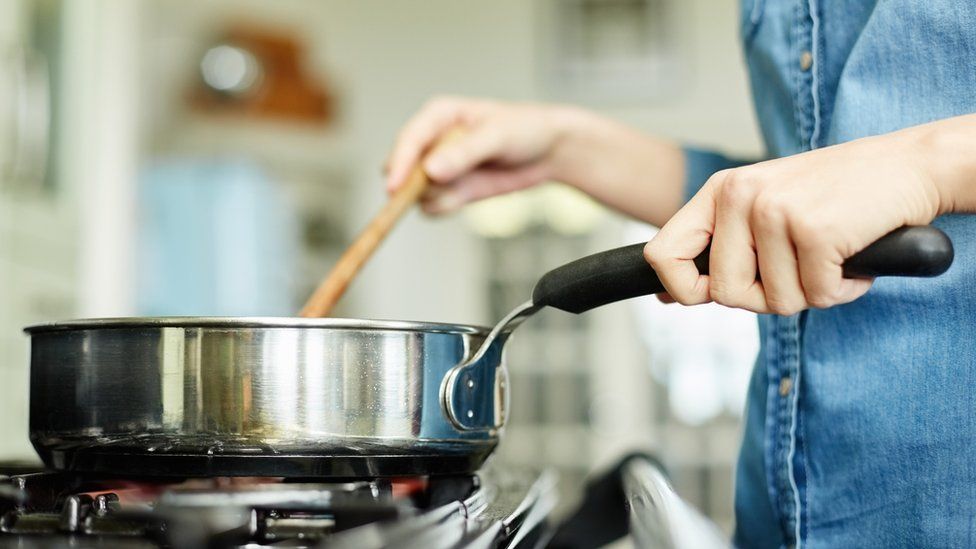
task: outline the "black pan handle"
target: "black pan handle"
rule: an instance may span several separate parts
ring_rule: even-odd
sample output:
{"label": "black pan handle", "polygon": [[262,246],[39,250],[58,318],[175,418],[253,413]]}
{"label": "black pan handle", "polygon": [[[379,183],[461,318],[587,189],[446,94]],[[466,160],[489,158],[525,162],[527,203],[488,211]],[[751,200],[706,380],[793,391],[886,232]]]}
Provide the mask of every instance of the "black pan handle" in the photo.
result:
{"label": "black pan handle", "polygon": [[[570,313],[580,313],[607,304],[630,298],[663,292],[664,288],[656,274],[643,257],[644,244],[634,244],[585,257],[550,271],[539,280],[533,292],[533,301],[536,305],[553,307]],[[842,269],[846,278],[869,278],[881,276],[931,277],[943,274],[950,266],[954,257],[953,245],[947,235],[939,229],[929,226],[906,226],[891,232],[848,259]],[[709,248],[694,260],[700,272],[707,275]]]}

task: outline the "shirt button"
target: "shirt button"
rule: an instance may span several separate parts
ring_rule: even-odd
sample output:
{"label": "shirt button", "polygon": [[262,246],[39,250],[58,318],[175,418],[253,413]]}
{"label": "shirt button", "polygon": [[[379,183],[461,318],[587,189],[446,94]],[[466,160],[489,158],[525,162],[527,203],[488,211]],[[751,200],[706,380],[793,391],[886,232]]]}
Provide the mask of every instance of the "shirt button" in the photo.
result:
{"label": "shirt button", "polygon": [[785,397],[790,393],[792,386],[792,381],[791,377],[785,377],[781,379],[779,386],[779,392],[780,396]]}
{"label": "shirt button", "polygon": [[803,51],[800,57],[800,67],[802,71],[808,71],[812,67],[813,61],[813,57],[811,51]]}

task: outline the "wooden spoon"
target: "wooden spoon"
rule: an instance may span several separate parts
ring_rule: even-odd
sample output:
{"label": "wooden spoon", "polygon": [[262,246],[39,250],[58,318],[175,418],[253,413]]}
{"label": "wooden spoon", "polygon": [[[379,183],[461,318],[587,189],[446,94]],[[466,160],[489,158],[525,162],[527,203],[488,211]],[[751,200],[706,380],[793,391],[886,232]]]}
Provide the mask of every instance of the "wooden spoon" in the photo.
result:
{"label": "wooden spoon", "polygon": [[[405,182],[391,197],[384,207],[373,219],[346,250],[335,265],[306,302],[299,313],[300,317],[314,318],[328,316],[350,283],[405,212],[419,200],[430,184],[430,179],[422,168],[422,158],[412,170]],[[433,151],[445,144],[456,139],[464,132],[460,128],[454,128],[444,133],[431,149]]]}

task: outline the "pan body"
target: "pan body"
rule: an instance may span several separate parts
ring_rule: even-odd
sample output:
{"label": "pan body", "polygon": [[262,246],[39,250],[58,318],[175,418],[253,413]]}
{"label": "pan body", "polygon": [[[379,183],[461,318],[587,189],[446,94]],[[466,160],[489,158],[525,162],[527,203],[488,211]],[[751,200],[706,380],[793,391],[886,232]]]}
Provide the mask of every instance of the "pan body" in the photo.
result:
{"label": "pan body", "polygon": [[460,325],[331,319],[136,318],[71,321],[27,328],[31,339],[30,436],[35,449],[48,467],[84,473],[149,476],[218,476],[359,477],[465,473],[477,469],[498,443],[499,430],[461,431],[448,420],[441,403],[441,385],[446,373],[474,350],[487,334],[485,329]]}

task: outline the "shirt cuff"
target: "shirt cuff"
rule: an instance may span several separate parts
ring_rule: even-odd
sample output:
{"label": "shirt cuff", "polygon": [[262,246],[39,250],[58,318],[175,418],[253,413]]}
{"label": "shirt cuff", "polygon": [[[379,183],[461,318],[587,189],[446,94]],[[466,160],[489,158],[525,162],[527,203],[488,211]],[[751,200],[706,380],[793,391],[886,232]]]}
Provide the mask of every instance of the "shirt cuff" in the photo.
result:
{"label": "shirt cuff", "polygon": [[690,200],[713,174],[721,170],[733,168],[748,164],[748,161],[732,159],[711,151],[686,146],[682,148],[685,156],[685,170],[686,175],[684,187],[684,202]]}

